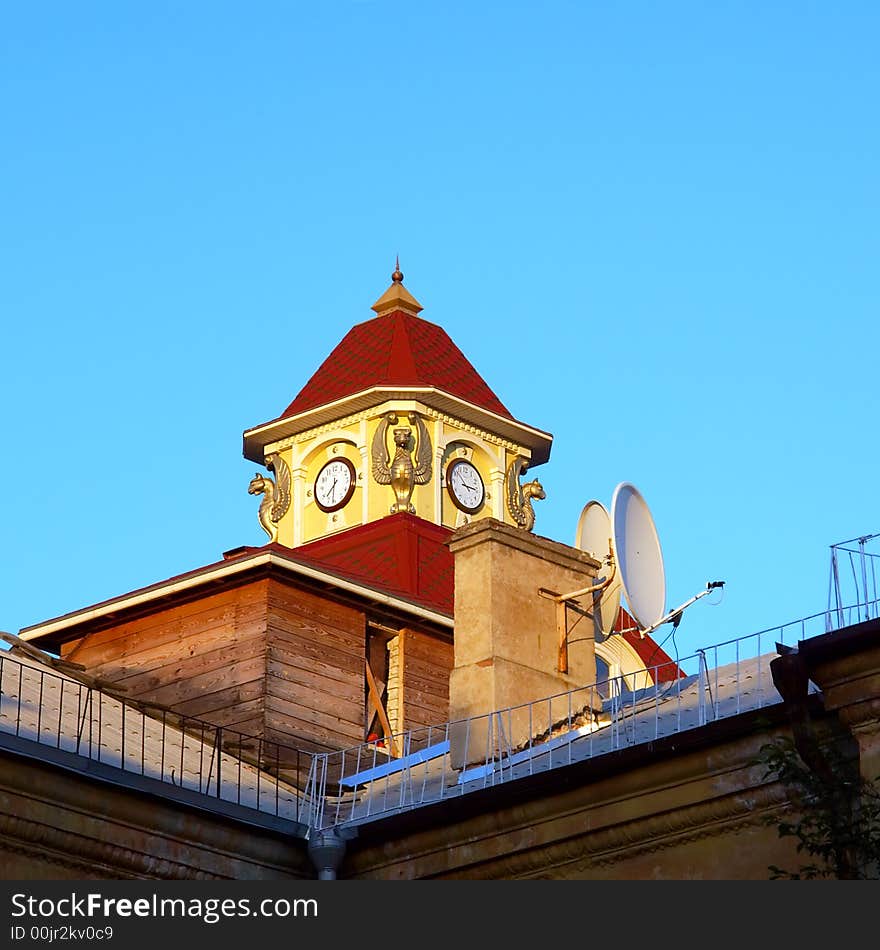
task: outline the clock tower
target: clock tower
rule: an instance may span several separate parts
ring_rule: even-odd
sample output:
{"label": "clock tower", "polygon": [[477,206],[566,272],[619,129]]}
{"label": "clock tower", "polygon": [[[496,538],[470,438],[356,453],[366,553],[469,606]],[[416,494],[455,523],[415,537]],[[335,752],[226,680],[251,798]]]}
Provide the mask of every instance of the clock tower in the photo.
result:
{"label": "clock tower", "polygon": [[351,328],[280,416],[243,432],[243,456],[267,468],[273,477],[256,474],[249,491],[262,496],[259,519],[270,540],[292,548],[403,512],[449,530],[488,517],[531,531],[535,520],[534,502],[544,498],[544,489],[530,470],[548,460],[553,436],[516,420],[442,328],[420,316],[423,307],[406,288],[398,265],[386,292],[371,306],[375,316]]}

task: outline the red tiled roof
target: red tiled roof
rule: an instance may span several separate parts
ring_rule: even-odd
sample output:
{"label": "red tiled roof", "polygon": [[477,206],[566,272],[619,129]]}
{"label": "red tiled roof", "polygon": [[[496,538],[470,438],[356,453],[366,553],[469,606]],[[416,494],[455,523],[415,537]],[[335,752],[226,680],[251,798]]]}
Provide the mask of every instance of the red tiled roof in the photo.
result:
{"label": "red tiled roof", "polygon": [[374,588],[451,616],[454,608],[454,558],[446,543],[451,535],[451,530],[404,512],[400,512],[302,545],[287,553],[290,557],[367,584]]}
{"label": "red tiled roof", "polygon": [[511,414],[443,329],[415,315],[396,310],[354,326],[328,356],[279,418],[285,418],[375,387],[418,387],[435,388],[499,415],[512,419]]}

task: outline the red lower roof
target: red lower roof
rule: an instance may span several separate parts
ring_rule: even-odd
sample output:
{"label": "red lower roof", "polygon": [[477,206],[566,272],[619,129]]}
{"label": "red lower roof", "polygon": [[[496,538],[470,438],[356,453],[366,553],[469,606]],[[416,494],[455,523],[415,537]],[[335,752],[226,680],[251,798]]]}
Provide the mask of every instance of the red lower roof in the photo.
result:
{"label": "red lower roof", "polygon": [[668,682],[673,681],[686,675],[672,658],[649,636],[641,637],[637,631],[637,625],[635,619],[622,606],[612,630],[620,634],[624,639],[635,651],[643,661],[646,669],[655,671],[653,677],[656,682]]}
{"label": "red lower roof", "polygon": [[[453,532],[407,513],[397,513],[368,524],[359,526],[309,543],[290,551],[288,556],[361,582],[451,616],[454,612],[454,557],[446,544]],[[614,628],[643,660],[646,668],[656,669],[655,680],[667,683],[685,675],[675,661],[649,636],[643,638],[637,633],[635,620],[622,606]]]}
{"label": "red lower roof", "polygon": [[288,553],[292,558],[371,585],[378,589],[451,616],[454,609],[454,558],[447,545],[452,531],[408,513],[402,512],[299,546]]}

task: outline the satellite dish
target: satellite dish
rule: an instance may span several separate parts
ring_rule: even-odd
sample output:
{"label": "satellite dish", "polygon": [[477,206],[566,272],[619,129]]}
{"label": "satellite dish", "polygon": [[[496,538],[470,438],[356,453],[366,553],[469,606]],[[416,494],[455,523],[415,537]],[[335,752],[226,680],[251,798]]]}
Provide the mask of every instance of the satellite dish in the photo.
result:
{"label": "satellite dish", "polygon": [[633,618],[643,630],[654,627],[664,618],[666,595],[665,574],[662,553],[653,517],[641,493],[631,483],[621,482],[614,491],[611,509],[612,546],[624,595]]}
{"label": "satellite dish", "polygon": [[[611,519],[607,510],[601,502],[592,500],[585,505],[579,518],[576,531],[575,546],[589,554],[597,560],[605,563],[611,551],[609,546],[612,538]],[[594,625],[597,635],[607,636],[611,633],[619,615],[621,590],[620,572],[613,567],[615,571],[613,579],[609,585],[593,595],[594,604],[593,609]],[[608,574],[600,572],[597,581],[603,581]]]}
{"label": "satellite dish", "polygon": [[588,553],[598,560],[603,560],[608,553],[609,545],[611,538],[611,527],[610,516],[604,505],[600,501],[592,500],[585,505],[579,518],[576,532],[575,545],[579,549]]}

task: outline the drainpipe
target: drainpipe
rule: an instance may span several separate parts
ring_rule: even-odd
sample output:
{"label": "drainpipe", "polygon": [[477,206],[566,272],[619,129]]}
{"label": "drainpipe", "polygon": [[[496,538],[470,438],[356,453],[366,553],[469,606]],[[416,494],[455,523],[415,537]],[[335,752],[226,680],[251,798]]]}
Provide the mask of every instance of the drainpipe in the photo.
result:
{"label": "drainpipe", "polygon": [[308,837],[308,853],[317,871],[317,880],[335,880],[346,849],[346,841],[333,829],[322,831],[311,827]]}
{"label": "drainpipe", "polygon": [[[770,666],[773,682],[781,696],[791,724],[794,743],[800,757],[810,770],[831,788],[839,787],[842,779],[836,775],[820,744],[810,716],[808,701],[810,677],[802,655],[796,649],[783,647],[780,643],[775,645],[779,655],[771,661]],[[859,876],[849,849],[846,845],[834,844],[839,879],[854,879]],[[850,799],[844,799],[839,806],[848,812],[848,823],[852,823],[852,811],[857,802]]]}
{"label": "drainpipe", "polygon": [[782,698],[790,720],[796,749],[809,769],[826,782],[834,782],[834,776],[818,742],[809,713],[808,701],[809,693],[809,676],[802,656],[796,649],[786,648],[777,643],[778,656],[771,661],[770,668],[774,684]]}

